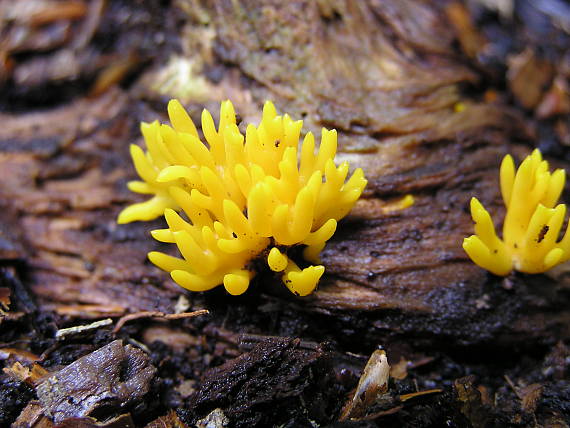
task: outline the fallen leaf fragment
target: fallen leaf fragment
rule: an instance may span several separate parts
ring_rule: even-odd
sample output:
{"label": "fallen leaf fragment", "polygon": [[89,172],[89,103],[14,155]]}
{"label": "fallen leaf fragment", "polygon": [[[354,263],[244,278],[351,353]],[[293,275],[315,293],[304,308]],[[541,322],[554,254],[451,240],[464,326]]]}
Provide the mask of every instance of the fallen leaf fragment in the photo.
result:
{"label": "fallen leaf fragment", "polygon": [[0,287],[0,316],[4,315],[9,310],[10,300],[10,289],[6,287]]}
{"label": "fallen leaf fragment", "polygon": [[562,115],[570,113],[570,90],[566,78],[559,76],[555,78],[551,87],[545,95],[536,109],[536,113],[537,117],[543,119],[558,115]]}
{"label": "fallen leaf fragment", "polygon": [[441,389],[432,389],[428,390],[425,390],[413,393],[406,394],[400,395],[400,401],[404,402],[414,398],[420,397],[422,396],[434,394],[443,392],[443,390]]}
{"label": "fallen leaf fragment", "polygon": [[49,372],[37,364],[33,364],[31,368],[23,366],[20,362],[16,362],[10,367],[4,368],[3,371],[8,375],[17,380],[25,382],[30,385],[33,386]]}
{"label": "fallen leaf fragment", "polygon": [[185,423],[181,421],[175,411],[171,410],[167,414],[156,419],[145,426],[145,428],[189,428]]}
{"label": "fallen leaf fragment", "polygon": [[395,379],[402,380],[406,378],[408,373],[407,374],[407,369],[410,362],[403,357],[401,357],[398,363],[390,367],[390,376]]}
{"label": "fallen leaf fragment", "polygon": [[460,411],[470,422],[474,428],[484,428],[489,420],[490,416],[488,412],[483,405],[480,391],[473,385],[475,378],[474,376],[467,376],[456,380],[455,379],[453,388],[457,396],[457,400],[460,404]]}
{"label": "fallen leaf fragment", "polygon": [[475,58],[477,55],[485,45],[486,41],[473,24],[471,16],[465,5],[458,2],[452,2],[446,6],[445,10],[446,14],[456,33],[463,51],[471,58]]}
{"label": "fallen leaf fragment", "polygon": [[390,367],[384,350],[377,350],[373,352],[366,365],[352,399],[347,405],[343,411],[339,419],[341,421],[360,418],[366,414],[366,410],[376,403],[381,395],[387,392],[390,372]]}
{"label": "fallen leaf fragment", "polygon": [[543,97],[543,92],[551,80],[553,71],[552,65],[548,62],[539,58],[531,48],[528,48],[524,51],[508,58],[508,67],[507,80],[510,88],[513,93],[522,106],[528,109],[534,109]]}
{"label": "fallen leaf fragment", "polygon": [[534,383],[519,390],[519,392],[522,398],[521,400],[521,404],[523,411],[529,413],[533,413],[536,411],[538,403],[544,389],[543,385],[536,383]]}

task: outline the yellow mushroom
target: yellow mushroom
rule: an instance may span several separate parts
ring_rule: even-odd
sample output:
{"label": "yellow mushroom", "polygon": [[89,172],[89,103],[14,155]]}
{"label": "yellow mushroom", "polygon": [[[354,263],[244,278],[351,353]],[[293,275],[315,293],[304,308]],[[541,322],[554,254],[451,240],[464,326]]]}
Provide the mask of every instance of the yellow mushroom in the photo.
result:
{"label": "yellow mushroom", "polygon": [[[129,206],[119,214],[118,223],[126,223],[138,220],[149,220],[164,215],[169,228],[153,231],[152,236],[159,241],[176,244],[182,256],[178,258],[158,252],[149,252],[149,258],[154,264],[170,273],[175,282],[191,291],[205,291],[222,284],[231,295],[243,294],[255,274],[251,261],[267,253],[267,264],[272,271],[282,273],[281,278],[289,290],[297,295],[304,296],[313,292],[325,268],[319,264],[319,254],[336,230],[338,220],[346,216],[360,196],[367,182],[361,169],[357,169],[348,180],[348,162],[336,166],[337,131],[323,129],[319,149],[315,149],[314,137],[310,132],[305,136],[298,152],[302,121],[294,121],[286,114],[280,117],[271,102],[265,102],[261,123],[257,126],[249,124],[244,135],[238,129],[233,106],[230,101],[222,101],[218,129],[207,109],[202,113],[201,126],[207,145],[200,140],[194,123],[178,101],[171,100],[168,107],[171,126],[155,122],[141,126],[147,148],[146,152],[137,146],[131,146],[132,158],[141,180],[129,183],[130,190],[153,195],[149,201]],[[305,246],[303,254],[307,261],[318,264],[301,269],[287,255],[286,249],[298,245]]]}
{"label": "yellow mushroom", "polygon": [[475,235],[464,239],[463,247],[471,259],[478,265],[497,275],[506,276],[514,269],[526,273],[540,273],[570,259],[570,236],[567,231],[559,242],[560,232],[564,221],[566,209],[565,204],[557,204],[565,183],[565,170],[558,169],[551,173],[547,161],[543,160],[540,151],[536,148],[522,163],[516,171],[513,159],[509,154],[503,159],[500,170],[500,185],[504,203],[507,210],[503,226],[503,240],[497,236],[491,217],[480,202],[474,197],[471,201],[471,212],[475,227]]}

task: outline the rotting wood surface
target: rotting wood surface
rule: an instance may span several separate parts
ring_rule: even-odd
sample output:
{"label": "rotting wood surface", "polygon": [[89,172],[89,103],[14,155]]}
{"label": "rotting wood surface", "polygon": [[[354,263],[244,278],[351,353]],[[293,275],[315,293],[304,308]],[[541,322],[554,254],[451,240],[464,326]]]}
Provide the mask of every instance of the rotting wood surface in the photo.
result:
{"label": "rotting wood surface", "polygon": [[[503,292],[498,283],[487,284],[489,275],[471,263],[461,248],[462,239],[473,231],[466,207],[473,194],[498,213],[497,167],[511,140],[520,137],[525,124],[504,106],[482,103],[462,96],[459,84],[476,82],[479,76],[451,54],[454,33],[445,26],[438,10],[419,4],[421,20],[405,14],[406,4],[340,2],[327,11],[312,3],[267,4],[257,9],[254,3],[218,2],[210,13],[213,21],[206,29],[189,24],[193,32],[184,43],[204,42],[204,31],[217,32],[202,51],[190,51],[188,60],[206,67],[211,56],[232,65],[218,83],[206,83],[216,89],[195,104],[215,105],[222,98],[234,95],[223,90],[227,86],[238,92],[235,109],[248,121],[264,99],[275,99],[279,110],[306,117],[306,129],[335,128],[339,131],[340,158],[364,169],[369,182],[365,195],[322,254],[327,273],[316,294],[293,304],[309,311],[332,312],[377,311],[370,319],[379,331],[405,329],[414,332],[444,334],[466,342],[484,341],[498,334],[549,335],[566,318],[559,305],[551,307],[547,317],[530,332],[523,329],[533,305],[520,305],[520,291]],[[112,89],[96,98],[82,98],[44,112],[0,116],[5,125],[0,131],[3,180],[0,188],[3,204],[19,218],[14,226],[29,248],[25,258],[31,276],[30,287],[46,307],[67,316],[85,317],[98,306],[114,315],[140,310],[170,311],[179,291],[168,278],[145,261],[146,252],[159,246],[148,237],[149,224],[116,226],[116,211],[136,198],[125,190],[125,180],[135,175],[128,157],[128,143],[140,141],[136,125],[141,119],[152,120],[161,114],[149,112],[137,97],[158,95],[142,84],[129,91]],[[417,199],[413,207],[404,211],[385,212],[386,201],[410,193]],[[252,293],[273,293],[279,282],[266,274]],[[158,63],[141,81],[164,71]],[[490,299],[490,307],[477,307],[480,298]],[[536,290],[518,286],[531,297]],[[551,292],[552,303],[559,301],[559,295]],[[340,14],[342,19],[327,18],[327,14]],[[250,79],[247,84],[238,81],[240,75]],[[460,113],[454,109],[459,102],[464,106]]]}
{"label": "rotting wood surface", "polygon": [[[269,272],[262,273],[245,296],[233,299],[218,289],[204,296],[188,296],[191,309],[208,308],[212,314],[201,330],[218,342],[229,344],[225,359],[236,351],[235,333],[252,333],[329,340],[352,352],[368,352],[385,341],[438,352],[447,345],[530,346],[569,338],[569,296],[564,276],[515,276],[502,282],[471,263],[461,248],[462,239],[473,232],[467,204],[474,194],[498,216],[502,215],[498,183],[498,166],[505,153],[525,154],[536,138],[520,111],[498,100],[493,102],[476,93],[490,73],[457,46],[458,30],[444,6],[417,1],[225,2],[178,2],[173,7],[135,11],[105,55],[96,34],[117,31],[113,15],[121,10],[120,2],[92,2],[90,9],[77,9],[63,20],[75,29],[68,38],[33,27],[24,47],[13,40],[0,53],[14,55],[46,46],[61,56],[72,55],[78,72],[63,77],[45,55],[3,62],[0,81],[12,81],[12,89],[2,98],[5,112],[0,114],[0,223],[0,255],[3,264],[17,266],[21,281],[43,311],[53,311],[63,322],[121,316],[142,311],[173,313],[181,291],[166,275],[146,262],[146,252],[162,247],[147,232],[161,223],[117,226],[115,220],[120,208],[139,199],[126,190],[126,182],[135,175],[128,153],[128,144],[142,142],[137,123],[164,118],[166,99],[177,96],[188,107],[196,122],[203,106],[216,112],[220,101],[229,97],[245,122],[258,120],[264,99],[273,99],[278,110],[305,120],[304,129],[319,135],[322,126],[339,130],[339,158],[364,169],[369,184],[352,214],[343,221],[321,256],[327,272],[316,293],[305,299],[293,298]],[[55,98],[67,80],[84,88],[61,91],[62,102],[52,100],[36,109],[33,103],[43,91]],[[417,202],[405,211],[386,210],[390,202],[410,192]],[[144,18],[156,12],[151,29],[161,36],[147,38]],[[130,85],[116,87],[130,69],[135,74]],[[14,19],[13,25],[27,26],[25,20]],[[161,337],[149,327],[147,337]]]}

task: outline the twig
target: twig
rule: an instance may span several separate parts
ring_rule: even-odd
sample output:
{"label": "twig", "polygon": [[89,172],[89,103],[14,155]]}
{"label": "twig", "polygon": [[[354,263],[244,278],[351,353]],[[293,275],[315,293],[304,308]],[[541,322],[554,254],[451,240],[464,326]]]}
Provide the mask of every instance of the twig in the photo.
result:
{"label": "twig", "polygon": [[137,319],[146,318],[157,318],[167,320],[174,320],[178,319],[191,318],[209,313],[209,311],[205,309],[192,312],[187,312],[175,314],[166,314],[162,312],[156,311],[145,311],[129,314],[124,316],[119,319],[116,325],[113,330],[113,333],[117,333],[123,326],[126,322]]}
{"label": "twig", "polygon": [[88,331],[98,329],[107,325],[112,324],[112,320],[109,318],[100,320],[87,325],[74,326],[72,327],[61,329],[56,332],[55,337],[58,340],[64,340],[66,336],[71,335],[75,335],[84,333]]}
{"label": "twig", "polygon": [[518,388],[517,388],[509,377],[508,375],[504,375],[505,380],[519,399],[522,400],[522,398],[518,391]]}

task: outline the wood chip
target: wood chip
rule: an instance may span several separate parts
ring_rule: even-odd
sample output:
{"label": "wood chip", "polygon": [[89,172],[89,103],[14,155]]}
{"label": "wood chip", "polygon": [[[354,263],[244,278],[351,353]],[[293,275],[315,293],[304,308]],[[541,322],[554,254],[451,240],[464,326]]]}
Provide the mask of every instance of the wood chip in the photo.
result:
{"label": "wood chip", "polygon": [[11,428],[51,428],[54,426],[52,421],[47,417],[43,414],[43,408],[38,401],[35,400],[28,403],[28,404],[20,414],[16,420],[11,426]]}
{"label": "wood chip", "polygon": [[183,422],[182,422],[174,410],[170,410],[167,415],[160,417],[146,425],[145,428],[190,428]]}
{"label": "wood chip", "polygon": [[27,350],[12,348],[0,348],[0,360],[5,360],[10,358],[14,358],[19,361],[22,362],[32,363],[40,360],[40,357]]}
{"label": "wood chip", "polygon": [[70,418],[66,419],[57,425],[55,428],[135,428],[136,426],[130,414],[123,414],[103,422],[99,422],[93,418]]}
{"label": "wood chip", "polygon": [[170,347],[180,351],[190,347],[195,347],[201,345],[201,338],[188,333],[188,332],[181,329],[170,328],[165,325],[153,325],[143,330],[142,335],[142,342],[149,344],[159,340]]}
{"label": "wood chip", "polygon": [[181,396],[183,398],[187,398],[193,394],[196,390],[196,381],[192,380],[187,380],[179,384],[175,389]]}
{"label": "wood chip", "polygon": [[523,411],[529,413],[533,413],[536,411],[538,403],[544,389],[543,385],[536,383],[534,383],[525,387],[520,390],[520,394],[522,397],[521,404]]}
{"label": "wood chip", "polygon": [[109,411],[113,409],[123,409],[129,405],[138,401],[148,392],[156,370],[149,361],[149,357],[142,351],[129,345],[124,346],[120,340],[117,340],[79,359],[59,371],[52,374],[41,382],[36,389],[38,397],[46,412],[58,423],[70,418],[81,418],[89,416],[94,411],[103,407]]}
{"label": "wood chip", "polygon": [[222,428],[226,427],[229,423],[228,419],[220,408],[215,409],[209,414],[204,418],[197,421],[196,424],[197,428]]}
{"label": "wood chip", "polygon": [[96,330],[109,325],[112,324],[112,320],[109,318],[103,320],[97,321],[87,325],[75,326],[63,329],[58,330],[55,335],[57,340],[64,340],[67,336],[72,335],[74,336],[83,334],[92,330]]}
{"label": "wood chip", "polygon": [[33,26],[39,26],[51,23],[52,22],[62,20],[75,20],[83,18],[86,15],[87,8],[84,2],[72,0],[70,1],[46,2],[44,7],[36,11],[31,15],[29,17],[29,24]]}

